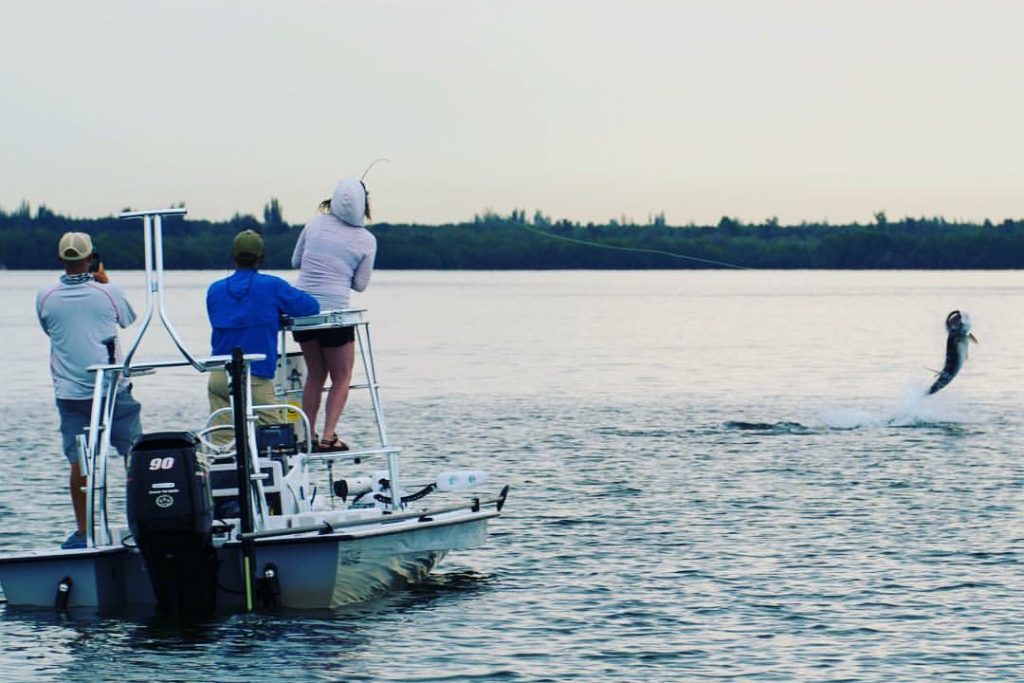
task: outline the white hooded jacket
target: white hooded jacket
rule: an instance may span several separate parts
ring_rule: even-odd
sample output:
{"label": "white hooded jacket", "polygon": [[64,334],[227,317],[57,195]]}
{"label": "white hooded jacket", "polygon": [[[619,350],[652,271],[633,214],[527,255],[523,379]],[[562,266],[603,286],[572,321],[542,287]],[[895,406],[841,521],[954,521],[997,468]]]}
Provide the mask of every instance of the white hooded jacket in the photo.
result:
{"label": "white hooded jacket", "polygon": [[320,303],[321,311],[334,310],[348,307],[351,290],[364,291],[368,285],[373,268],[376,250],[376,239],[364,226],[366,196],[361,182],[348,179],[339,182],[332,195],[330,213],[317,215],[303,228],[292,256],[292,266],[301,269],[296,286],[312,295]]}

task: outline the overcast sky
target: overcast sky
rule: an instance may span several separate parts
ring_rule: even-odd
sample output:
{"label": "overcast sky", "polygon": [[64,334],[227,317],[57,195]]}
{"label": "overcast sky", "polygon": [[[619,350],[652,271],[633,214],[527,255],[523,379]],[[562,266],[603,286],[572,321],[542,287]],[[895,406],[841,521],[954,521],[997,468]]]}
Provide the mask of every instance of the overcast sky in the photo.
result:
{"label": "overcast sky", "polygon": [[287,221],[304,223],[341,177],[357,176],[378,156],[392,160],[375,166],[368,178],[377,221],[435,223],[466,220],[488,208],[504,214],[516,208],[584,222],[626,217],[641,222],[662,211],[670,224],[716,223],[723,214],[747,220],[871,222],[873,213],[970,219],[1024,217],[1024,2],[986,0],[627,0],[455,0],[91,1],[0,0],[0,207],[11,210],[24,200],[77,216],[106,216],[125,207],[152,208],[185,201],[191,216],[221,220],[237,212],[259,214],[269,197],[280,198]]}

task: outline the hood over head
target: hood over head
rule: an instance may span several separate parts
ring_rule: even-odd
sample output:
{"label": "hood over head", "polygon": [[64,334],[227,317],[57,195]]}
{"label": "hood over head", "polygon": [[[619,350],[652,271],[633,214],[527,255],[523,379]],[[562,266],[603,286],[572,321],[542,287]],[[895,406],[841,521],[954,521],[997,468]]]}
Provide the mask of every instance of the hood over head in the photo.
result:
{"label": "hood over head", "polygon": [[352,179],[343,179],[337,184],[331,199],[331,213],[343,222],[353,227],[363,227],[365,222],[366,195],[362,182]]}

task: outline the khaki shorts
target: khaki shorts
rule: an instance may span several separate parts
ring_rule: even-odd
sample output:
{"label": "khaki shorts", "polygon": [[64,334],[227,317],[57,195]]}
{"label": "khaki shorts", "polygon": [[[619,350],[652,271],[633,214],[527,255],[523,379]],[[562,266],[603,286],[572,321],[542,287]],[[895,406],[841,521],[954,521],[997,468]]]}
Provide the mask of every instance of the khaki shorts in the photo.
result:
{"label": "khaki shorts", "polygon": [[[231,404],[227,373],[223,370],[214,370],[209,373],[208,396],[211,413],[222,408],[229,408]],[[252,398],[254,406],[276,404],[283,402],[276,397],[272,380],[251,375]],[[257,410],[258,425],[280,424],[286,421],[282,410]],[[234,438],[234,430],[219,430],[210,434],[210,440],[216,444],[227,443]],[[225,412],[212,420],[210,425],[233,425],[233,416],[231,412]]]}

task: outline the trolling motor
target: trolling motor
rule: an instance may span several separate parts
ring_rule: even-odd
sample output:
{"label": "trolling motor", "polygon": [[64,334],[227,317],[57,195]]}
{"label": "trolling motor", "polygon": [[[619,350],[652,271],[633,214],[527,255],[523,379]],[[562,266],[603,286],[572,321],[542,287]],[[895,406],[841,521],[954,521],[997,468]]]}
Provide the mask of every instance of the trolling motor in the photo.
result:
{"label": "trolling motor", "polygon": [[[382,470],[369,477],[362,477],[343,479],[333,482],[333,494],[348,503],[350,497],[352,508],[391,506],[393,497],[387,470]],[[429,483],[419,490],[409,494],[400,494],[400,501],[403,507],[408,503],[417,501],[436,491],[450,492],[473,488],[487,482],[489,478],[487,473],[479,470],[442,471],[433,482]]]}
{"label": "trolling motor", "polygon": [[129,526],[145,561],[160,614],[209,615],[215,610],[218,562],[212,542],[213,511],[207,464],[197,452],[199,438],[191,432],[160,432],[140,436],[132,447],[127,478],[127,513]]}

